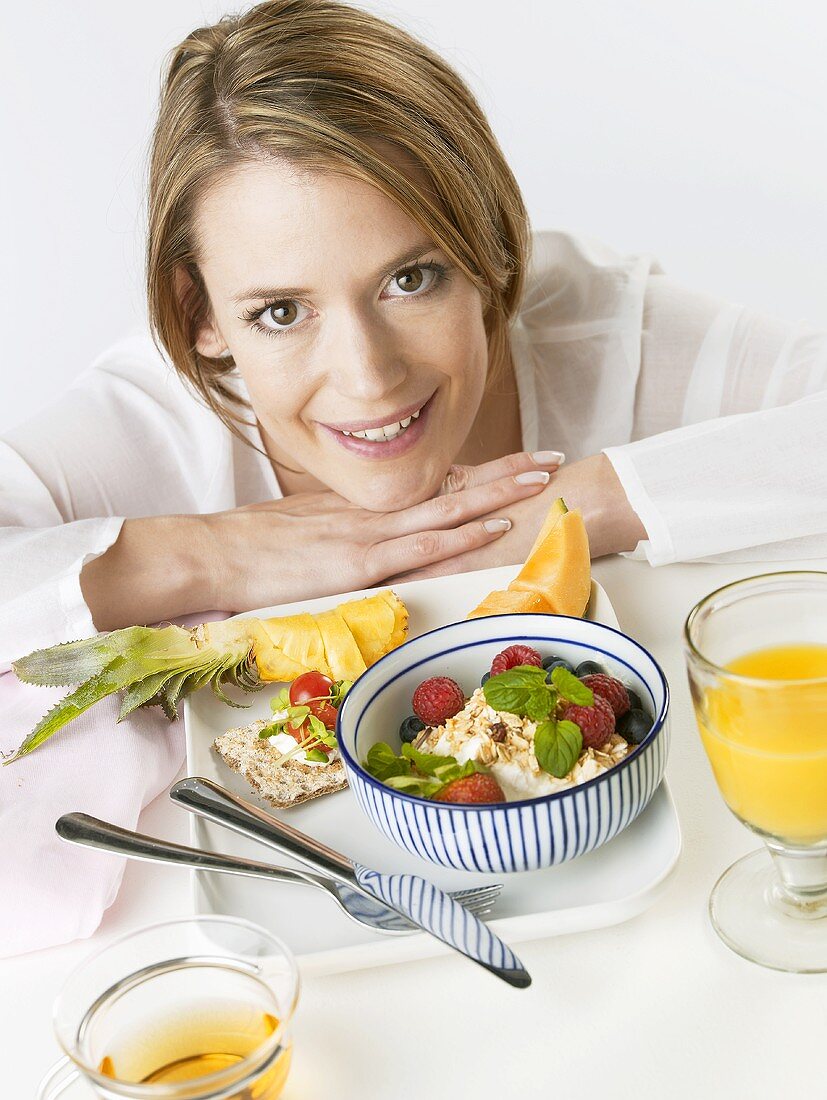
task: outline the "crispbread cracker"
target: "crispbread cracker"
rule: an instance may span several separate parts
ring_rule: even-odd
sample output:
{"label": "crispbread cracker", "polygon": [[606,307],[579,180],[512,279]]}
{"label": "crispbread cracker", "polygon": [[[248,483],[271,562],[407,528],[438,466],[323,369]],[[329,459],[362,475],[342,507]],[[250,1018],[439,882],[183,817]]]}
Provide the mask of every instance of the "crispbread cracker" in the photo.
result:
{"label": "crispbread cracker", "polygon": [[260,719],[248,725],[234,728],[214,740],[213,747],[230,768],[242,774],[260,796],[278,808],[288,808],[318,796],[340,790],[348,786],[343,762],[339,759],[323,767],[314,767],[292,758],[282,765],[277,765],[279,755],[267,740],[259,738],[258,734],[266,723]]}

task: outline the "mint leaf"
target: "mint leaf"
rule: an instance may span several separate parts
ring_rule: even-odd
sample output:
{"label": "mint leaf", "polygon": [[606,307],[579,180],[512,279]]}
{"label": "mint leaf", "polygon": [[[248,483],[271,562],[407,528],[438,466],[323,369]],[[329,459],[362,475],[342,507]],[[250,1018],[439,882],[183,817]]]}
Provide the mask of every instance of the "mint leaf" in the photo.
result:
{"label": "mint leaf", "polygon": [[496,710],[505,711],[522,716],[526,715],[526,707],[531,699],[541,692],[549,692],[545,681],[546,671],[533,665],[524,665],[515,667],[490,677],[482,687],[487,703]]}
{"label": "mint leaf", "polygon": [[534,721],[539,722],[548,717],[554,707],[556,700],[553,692],[544,687],[544,688],[530,695],[525,704],[525,716]]}
{"label": "mint leaf", "polygon": [[409,760],[402,757],[397,757],[393,750],[387,743],[379,742],[371,747],[364,762],[365,769],[375,778],[386,783],[391,777],[408,776],[412,774],[412,766]]}
{"label": "mint leaf", "polygon": [[552,683],[561,697],[572,703],[582,706],[593,706],[594,698],[593,691],[572,673],[561,666],[556,666],[552,672]]}
{"label": "mint leaf", "polygon": [[559,721],[549,720],[540,724],[536,731],[534,741],[534,751],[540,766],[548,773],[558,778],[563,778],[569,773],[580,755],[582,747],[582,735],[580,729],[575,723],[565,720]]}

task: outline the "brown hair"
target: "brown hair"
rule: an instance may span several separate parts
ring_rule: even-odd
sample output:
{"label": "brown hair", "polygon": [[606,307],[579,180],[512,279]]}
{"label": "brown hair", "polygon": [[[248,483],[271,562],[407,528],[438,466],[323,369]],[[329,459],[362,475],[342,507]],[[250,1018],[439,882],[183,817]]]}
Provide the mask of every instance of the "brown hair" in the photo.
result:
{"label": "brown hair", "polygon": [[[521,298],[530,241],[528,219],[519,187],[477,101],[459,75],[431,49],[401,29],[359,9],[331,0],[273,0],[194,31],[170,53],[150,153],[148,198],[147,291],[150,326],[157,345],[164,348],[180,374],[237,436],[242,419],[227,405],[247,406],[224,380],[234,368],[232,357],[206,358],[195,349],[197,335],[211,308],[198,267],[194,224],[195,202],[211,184],[240,162],[281,157],[301,168],[336,171],[374,185],[424,228],[482,293],[491,379],[510,358],[509,325]],[[432,192],[428,195],[369,144],[377,138],[404,149],[423,167]],[[191,278],[183,297],[176,276],[182,268]]]}

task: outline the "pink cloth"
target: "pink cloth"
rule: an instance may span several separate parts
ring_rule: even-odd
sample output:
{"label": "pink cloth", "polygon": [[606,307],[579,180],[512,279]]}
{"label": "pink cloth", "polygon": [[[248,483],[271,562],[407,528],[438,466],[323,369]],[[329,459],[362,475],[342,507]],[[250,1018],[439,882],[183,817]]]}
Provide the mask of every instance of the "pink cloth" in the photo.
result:
{"label": "pink cloth", "polygon": [[[61,841],[54,831],[55,822],[64,812],[81,811],[133,830],[143,808],[171,784],[185,757],[183,719],[170,723],[158,707],[139,709],[118,725],[119,694],[100,701],[27,756],[0,770],[0,958],[89,937],[97,928],[106,909],[116,900],[126,860]],[[55,703],[72,689],[37,687],[20,683],[12,672],[0,676],[0,749],[8,756]],[[181,626],[225,618],[226,613],[214,612],[176,619]]]}

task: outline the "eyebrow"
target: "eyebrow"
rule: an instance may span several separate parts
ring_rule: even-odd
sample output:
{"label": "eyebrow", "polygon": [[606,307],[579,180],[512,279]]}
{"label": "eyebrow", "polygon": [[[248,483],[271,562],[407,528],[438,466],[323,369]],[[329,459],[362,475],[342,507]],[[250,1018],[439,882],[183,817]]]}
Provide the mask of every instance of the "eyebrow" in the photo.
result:
{"label": "eyebrow", "polygon": [[[297,287],[276,287],[254,286],[235,296],[232,301],[238,304],[245,301],[253,299],[285,298],[308,296],[313,292],[309,289]],[[412,263],[428,252],[434,251],[437,247],[432,240],[424,240],[383,266],[375,275],[377,279],[384,275],[391,275],[399,269]]]}

